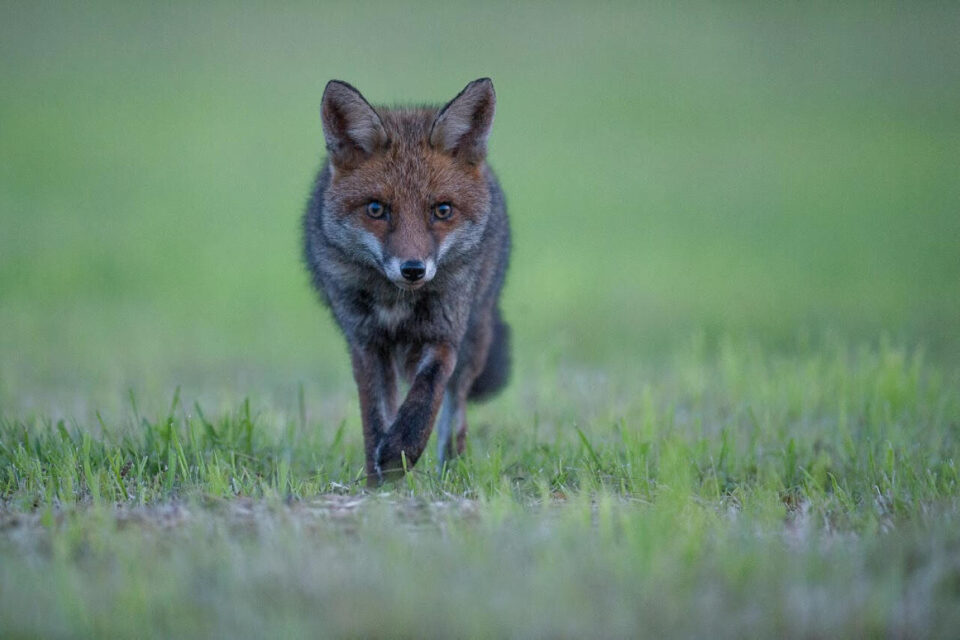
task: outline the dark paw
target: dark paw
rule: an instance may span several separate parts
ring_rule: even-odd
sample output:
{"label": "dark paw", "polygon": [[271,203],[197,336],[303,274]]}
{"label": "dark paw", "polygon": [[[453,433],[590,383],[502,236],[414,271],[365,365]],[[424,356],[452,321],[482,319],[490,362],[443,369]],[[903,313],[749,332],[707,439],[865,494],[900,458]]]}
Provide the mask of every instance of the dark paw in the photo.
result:
{"label": "dark paw", "polygon": [[409,458],[405,458],[402,445],[388,440],[383,440],[378,446],[375,453],[375,467],[378,483],[391,482],[398,480],[404,475],[404,462],[408,470],[414,463]]}

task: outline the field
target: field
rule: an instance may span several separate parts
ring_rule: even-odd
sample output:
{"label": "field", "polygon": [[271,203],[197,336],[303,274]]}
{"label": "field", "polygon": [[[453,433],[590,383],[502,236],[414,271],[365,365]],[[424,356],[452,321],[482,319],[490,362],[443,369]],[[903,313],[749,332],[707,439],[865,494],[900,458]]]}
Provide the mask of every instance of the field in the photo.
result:
{"label": "field", "polygon": [[[954,637],[960,625],[960,128],[960,8],[953,4],[773,5],[742,3],[647,7],[626,3],[438,3],[415,4],[4,4],[0,11],[0,628],[0,637]],[[515,336],[513,383],[499,398],[471,408],[469,451],[441,478],[432,451],[405,479],[372,492],[363,489],[360,422],[345,344],[310,290],[299,252],[299,218],[324,148],[317,105],[327,79],[341,77],[376,103],[443,102],[481,75],[493,77],[499,101],[489,157],[507,193],[515,244],[503,308]]]}

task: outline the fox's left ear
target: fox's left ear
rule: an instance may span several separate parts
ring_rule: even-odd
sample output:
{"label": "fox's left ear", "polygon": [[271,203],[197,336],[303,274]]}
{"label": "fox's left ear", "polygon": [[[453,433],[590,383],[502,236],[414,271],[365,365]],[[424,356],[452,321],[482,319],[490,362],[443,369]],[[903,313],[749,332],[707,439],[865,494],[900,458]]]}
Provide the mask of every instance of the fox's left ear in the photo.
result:
{"label": "fox's left ear", "polygon": [[493,123],[495,107],[495,94],[492,81],[488,78],[481,78],[470,83],[452,100],[439,111],[433,123],[429,143],[436,148],[447,152],[472,164],[480,163],[486,156],[487,142]]}

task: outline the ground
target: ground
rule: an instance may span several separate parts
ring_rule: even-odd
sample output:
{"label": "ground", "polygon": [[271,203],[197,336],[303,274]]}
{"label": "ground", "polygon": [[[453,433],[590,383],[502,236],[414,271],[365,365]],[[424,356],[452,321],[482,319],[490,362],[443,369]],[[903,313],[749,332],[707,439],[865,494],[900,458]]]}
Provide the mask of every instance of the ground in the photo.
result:
{"label": "ground", "polygon": [[[8,6],[0,24],[0,294],[0,637],[632,636],[789,637],[951,636],[960,623],[960,158],[959,10],[952,5],[645,8],[615,5],[381,4],[353,6]],[[322,155],[318,99],[331,76],[349,81],[374,102],[445,101],[472,78],[492,76],[499,96],[490,156],[508,197],[516,244],[503,306],[514,331],[514,376],[502,396],[471,409],[468,453],[439,478],[432,451],[402,482],[365,491],[359,418],[345,345],[312,293],[299,257],[298,220]]]}

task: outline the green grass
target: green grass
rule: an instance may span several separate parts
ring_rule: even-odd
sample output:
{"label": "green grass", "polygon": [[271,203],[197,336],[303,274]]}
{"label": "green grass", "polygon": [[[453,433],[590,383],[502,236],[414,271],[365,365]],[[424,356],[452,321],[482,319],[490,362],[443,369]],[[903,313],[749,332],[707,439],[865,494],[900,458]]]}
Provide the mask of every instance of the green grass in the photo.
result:
{"label": "green grass", "polygon": [[6,500],[1,521],[0,618],[9,634],[179,636],[345,635],[520,636],[648,635],[775,636],[949,635],[957,624],[960,598],[960,382],[913,353],[885,345],[774,359],[747,345],[724,344],[715,358],[705,358],[693,347],[654,373],[617,376],[601,370],[555,368],[518,384],[475,425],[470,451],[441,479],[434,474],[431,454],[408,478],[371,496],[361,490],[362,448],[354,418],[336,425],[315,421],[306,402],[302,412],[261,411],[249,403],[215,419],[174,397],[168,413],[143,417],[133,404],[125,421],[87,425],[9,420],[0,429],[1,492]]}
{"label": "green grass", "polygon": [[[960,620],[960,125],[960,11],[953,5],[701,6],[446,4],[8,6],[0,10],[0,431],[0,637],[491,637],[830,637],[954,635]],[[493,76],[499,99],[490,157],[507,193],[516,243],[503,306],[514,331],[515,377],[502,397],[471,410],[469,451],[440,479],[432,449],[411,475],[377,493],[363,490],[359,416],[344,343],[311,293],[299,257],[298,219],[323,149],[317,107],[325,80],[336,76],[357,85],[374,103],[449,99],[469,80]]]}

